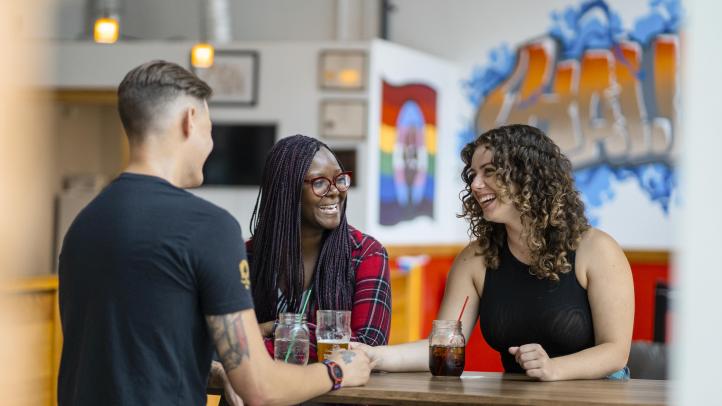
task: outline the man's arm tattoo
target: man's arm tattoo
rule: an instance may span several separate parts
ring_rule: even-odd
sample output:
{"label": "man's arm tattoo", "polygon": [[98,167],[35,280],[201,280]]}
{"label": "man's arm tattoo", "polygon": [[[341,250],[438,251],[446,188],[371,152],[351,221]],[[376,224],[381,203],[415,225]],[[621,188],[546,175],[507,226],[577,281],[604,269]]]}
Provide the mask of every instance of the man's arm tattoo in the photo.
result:
{"label": "man's arm tattoo", "polygon": [[210,332],[215,344],[222,363],[227,373],[241,365],[244,357],[248,358],[250,357],[247,337],[243,325],[242,318],[240,313],[218,316],[208,316],[206,317]]}

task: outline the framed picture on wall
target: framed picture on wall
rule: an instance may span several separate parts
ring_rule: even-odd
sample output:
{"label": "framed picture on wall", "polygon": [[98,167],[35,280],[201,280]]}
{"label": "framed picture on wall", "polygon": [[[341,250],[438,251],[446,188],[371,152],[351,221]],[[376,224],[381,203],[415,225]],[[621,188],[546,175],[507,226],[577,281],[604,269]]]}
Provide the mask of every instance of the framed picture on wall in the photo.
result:
{"label": "framed picture on wall", "polygon": [[319,84],[321,89],[328,90],[364,90],[367,79],[367,59],[365,50],[325,50],[320,53],[319,62]]}
{"label": "framed picture on wall", "polygon": [[358,139],[364,139],[366,135],[367,109],[365,100],[349,99],[334,99],[330,100],[323,100],[320,105],[320,132],[322,136],[327,138]]}
{"label": "framed picture on wall", "polygon": [[216,49],[213,65],[209,68],[192,68],[195,74],[210,85],[214,92],[208,103],[216,105],[253,106],[257,104],[258,98],[259,60],[258,52],[242,50],[222,50]]}

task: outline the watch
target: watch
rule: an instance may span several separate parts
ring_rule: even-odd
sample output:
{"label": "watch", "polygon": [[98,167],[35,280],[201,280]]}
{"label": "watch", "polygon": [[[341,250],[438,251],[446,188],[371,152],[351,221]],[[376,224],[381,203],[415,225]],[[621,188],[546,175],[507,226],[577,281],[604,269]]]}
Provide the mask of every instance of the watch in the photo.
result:
{"label": "watch", "polygon": [[331,390],[337,390],[341,388],[341,384],[343,380],[343,372],[340,366],[335,362],[327,359],[321,362],[327,367],[328,373],[333,385]]}

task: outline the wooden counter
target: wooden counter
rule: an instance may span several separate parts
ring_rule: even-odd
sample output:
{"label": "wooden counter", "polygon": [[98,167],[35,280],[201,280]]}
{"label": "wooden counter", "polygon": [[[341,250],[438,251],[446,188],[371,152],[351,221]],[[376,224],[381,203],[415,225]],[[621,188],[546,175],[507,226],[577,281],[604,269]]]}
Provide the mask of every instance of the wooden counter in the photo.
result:
{"label": "wooden counter", "polygon": [[494,405],[570,405],[666,405],[668,397],[669,381],[639,380],[620,381],[600,380],[549,382],[533,381],[523,375],[492,373],[469,372],[463,374],[461,378],[436,378],[427,373],[374,373],[366,386],[355,388],[346,388],[315,398],[316,402],[387,405],[413,404],[418,405],[453,405],[471,404]]}

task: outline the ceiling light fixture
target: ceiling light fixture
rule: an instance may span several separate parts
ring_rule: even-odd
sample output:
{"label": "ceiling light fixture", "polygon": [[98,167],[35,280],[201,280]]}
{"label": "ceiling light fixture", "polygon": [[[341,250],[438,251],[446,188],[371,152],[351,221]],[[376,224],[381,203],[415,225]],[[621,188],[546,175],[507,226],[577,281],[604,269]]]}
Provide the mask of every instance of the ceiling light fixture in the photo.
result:
{"label": "ceiling light fixture", "polygon": [[196,44],[192,47],[191,54],[191,63],[193,67],[198,68],[209,68],[213,65],[214,59],[214,48],[212,44],[202,42]]}
{"label": "ceiling light fixture", "polygon": [[117,19],[112,17],[102,17],[95,20],[94,27],[94,40],[96,43],[109,44],[113,44],[118,40],[119,34],[119,23]]}
{"label": "ceiling light fixture", "polygon": [[200,0],[200,42],[194,45],[191,51],[191,63],[194,68],[208,68],[212,66],[214,62],[214,45],[229,43],[232,39],[231,20],[231,13],[230,0]]}
{"label": "ceiling light fixture", "polygon": [[93,38],[96,43],[107,44],[113,44],[119,39],[120,33],[119,20],[120,0],[93,0],[89,2],[89,9],[93,24]]}

